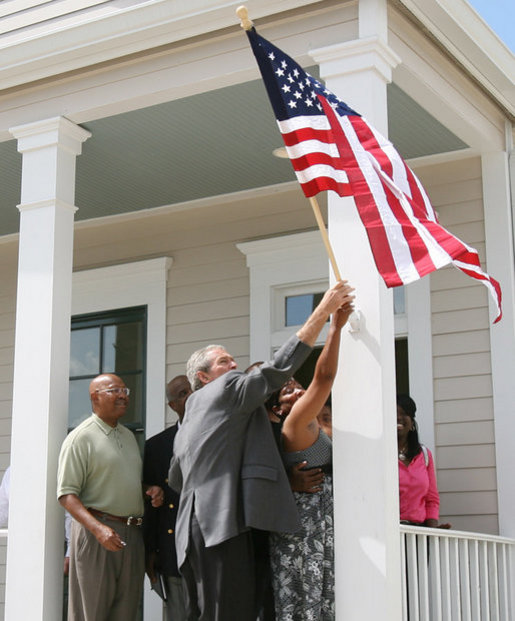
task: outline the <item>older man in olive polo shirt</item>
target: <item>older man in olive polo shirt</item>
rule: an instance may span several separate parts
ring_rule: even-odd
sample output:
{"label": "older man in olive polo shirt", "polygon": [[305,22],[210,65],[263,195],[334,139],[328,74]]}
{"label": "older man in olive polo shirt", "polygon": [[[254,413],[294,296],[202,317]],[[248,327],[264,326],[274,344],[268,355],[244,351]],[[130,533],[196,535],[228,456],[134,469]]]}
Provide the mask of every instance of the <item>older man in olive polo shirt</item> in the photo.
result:
{"label": "older man in olive polo shirt", "polygon": [[[58,497],[60,504],[73,516],[71,539],[68,621],[130,621],[136,618],[144,575],[144,551],[141,527],[144,505],[142,482],[142,461],[137,443],[131,431],[118,422],[127,410],[129,391],[120,377],[110,374],[104,374],[93,379],[90,385],[90,392],[93,414],[68,435],[61,449],[58,471]],[[154,507],[162,505],[163,491],[159,486],[151,486],[145,491]]]}

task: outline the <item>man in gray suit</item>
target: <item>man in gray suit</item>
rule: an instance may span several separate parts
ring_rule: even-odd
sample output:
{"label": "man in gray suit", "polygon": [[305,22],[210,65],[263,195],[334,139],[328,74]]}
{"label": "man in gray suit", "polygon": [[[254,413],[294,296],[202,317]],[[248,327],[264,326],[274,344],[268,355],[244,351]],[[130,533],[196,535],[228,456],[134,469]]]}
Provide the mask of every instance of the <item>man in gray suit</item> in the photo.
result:
{"label": "man in gray suit", "polygon": [[[182,493],[176,526],[176,544],[179,568],[186,582],[189,619],[203,621],[255,621],[257,612],[254,553],[250,528],[293,533],[299,526],[299,520],[288,480],[284,470],[263,404],[268,396],[290,378],[306,359],[329,315],[341,306],[353,302],[352,289],[345,281],[338,283],[324,294],[323,299],[303,326],[276,353],[272,361],[264,363],[247,374],[237,371],[233,357],[220,345],[211,345],[194,353],[187,363],[187,374],[194,391],[188,400],[182,425],[176,437],[169,475],[169,485]],[[245,441],[250,433],[254,442]]]}

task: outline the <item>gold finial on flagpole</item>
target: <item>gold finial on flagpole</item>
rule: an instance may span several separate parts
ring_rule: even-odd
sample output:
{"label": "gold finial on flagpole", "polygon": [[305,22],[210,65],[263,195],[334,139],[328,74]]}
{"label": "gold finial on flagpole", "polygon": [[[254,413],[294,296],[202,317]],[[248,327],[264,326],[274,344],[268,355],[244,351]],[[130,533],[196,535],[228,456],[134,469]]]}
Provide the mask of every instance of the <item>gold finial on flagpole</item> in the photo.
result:
{"label": "gold finial on flagpole", "polygon": [[240,18],[240,22],[241,27],[245,30],[250,30],[253,26],[253,22],[249,19],[247,7],[244,5],[240,5],[236,10],[236,15]]}

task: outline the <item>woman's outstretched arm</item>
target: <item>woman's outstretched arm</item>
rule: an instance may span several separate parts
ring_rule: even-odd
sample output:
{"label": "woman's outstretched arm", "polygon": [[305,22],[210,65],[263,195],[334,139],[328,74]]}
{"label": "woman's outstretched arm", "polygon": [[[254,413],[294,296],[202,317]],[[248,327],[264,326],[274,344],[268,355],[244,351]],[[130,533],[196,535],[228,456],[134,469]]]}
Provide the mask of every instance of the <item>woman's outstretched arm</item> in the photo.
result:
{"label": "woman's outstretched arm", "polygon": [[306,449],[314,443],[318,437],[319,429],[316,417],[328,398],[337,372],[341,330],[354,309],[352,303],[347,303],[333,314],[329,330],[325,344],[316,364],[314,377],[306,391],[294,404],[285,421],[282,429],[283,443],[284,450],[289,452]]}

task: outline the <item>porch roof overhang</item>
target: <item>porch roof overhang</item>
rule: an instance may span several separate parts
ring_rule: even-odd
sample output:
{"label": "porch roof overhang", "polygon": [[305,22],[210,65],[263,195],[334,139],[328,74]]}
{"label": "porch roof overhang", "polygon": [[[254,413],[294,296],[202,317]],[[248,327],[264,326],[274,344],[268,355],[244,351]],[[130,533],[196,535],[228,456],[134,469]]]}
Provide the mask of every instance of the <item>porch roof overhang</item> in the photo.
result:
{"label": "porch roof overhang", "polygon": [[[204,36],[214,32],[234,28],[237,23],[233,2],[206,0],[192,0],[186,4],[164,0],[132,0],[122,3],[111,1],[85,3],[85,8],[64,14],[59,8],[54,13],[40,10],[38,1],[29,4],[36,5],[16,12],[7,6],[0,10],[0,51],[4,62],[0,63],[0,91],[148,50],[150,44],[154,48]],[[389,0],[390,4],[404,12],[453,57],[495,98],[513,120],[515,116],[514,56],[466,0]],[[284,13],[285,18],[310,4],[312,8],[320,4],[322,0],[252,0],[252,19],[266,23],[268,17]],[[343,4],[356,4],[356,0],[343,0]],[[342,4],[341,0],[330,0],[330,4]]]}
{"label": "porch roof overhang", "polygon": [[[294,172],[288,160],[275,158],[272,153],[282,142],[261,81],[253,81],[81,124],[93,135],[84,145],[82,154],[77,161],[76,204],[79,208],[75,217],[77,221],[136,212],[166,206],[173,207],[213,197],[295,182]],[[467,145],[395,85],[388,86],[388,100],[390,112],[389,135],[405,158],[415,158],[460,150],[467,153]],[[0,143],[0,181],[2,188],[0,199],[0,235],[17,234],[19,215],[15,206],[20,202],[21,156],[16,149],[16,140]]]}
{"label": "porch roof overhang", "polygon": [[500,105],[513,123],[515,119],[515,85],[513,78],[515,71],[515,58],[513,54],[466,0],[393,0],[393,4],[402,7],[403,12],[409,14],[412,20],[416,21],[435,42],[459,63],[484,91]]}
{"label": "porch roof overhang", "polygon": [[[142,3],[136,0],[124,3],[89,3],[91,8],[69,15],[65,28],[58,18],[0,33],[0,50],[9,51],[9,61],[0,65],[0,103],[4,94],[7,111],[0,115],[0,179],[3,189],[0,199],[0,237],[17,234],[21,162],[14,140],[7,139],[8,119],[18,100],[24,104],[16,109],[11,126],[32,119],[39,101],[52,112],[47,116],[63,114],[92,133],[77,163],[76,204],[78,221],[168,206],[292,182],[295,178],[289,162],[271,156],[271,152],[282,143],[262,83],[251,73],[241,80],[252,59],[238,27],[232,3],[198,0],[185,11],[174,3],[157,0]],[[485,121],[485,133],[492,132],[498,142],[503,140],[502,116],[513,114],[514,98],[512,94],[515,58],[463,0],[453,9],[451,0],[393,0],[390,5],[394,14],[414,20],[448,57],[456,60],[462,71],[481,84],[484,99],[495,112],[495,119]],[[450,132],[451,123],[437,115],[438,100],[429,108],[424,105],[425,92],[413,82],[418,68],[402,66],[394,71],[394,82],[388,86],[389,136],[405,159],[466,150],[472,144],[466,132]],[[134,92],[136,71],[128,73],[144,57],[148,64],[173,53],[174,45],[182,49],[187,42],[187,48],[207,48],[193,58],[198,65],[210,49],[234,57],[244,48],[248,56],[216,83],[213,77],[205,77],[195,86],[167,86],[147,97]],[[319,2],[292,0],[275,1],[257,0],[252,4],[253,17],[265,27],[273,16],[280,24],[305,18],[303,13],[316,15],[342,7],[357,18],[356,0]],[[83,83],[87,97],[91,91],[92,104],[76,106],[81,89],[59,99],[60,84]],[[287,29],[297,60],[306,65],[305,47]],[[113,81],[124,93],[104,101]],[[311,35],[310,46],[319,47],[322,41]],[[475,128],[475,119],[469,117],[462,123]],[[111,63],[121,66],[111,78]],[[214,37],[216,47],[209,47],[208,38]],[[167,77],[178,76],[167,67]],[[92,84],[89,70],[97,81]]]}

